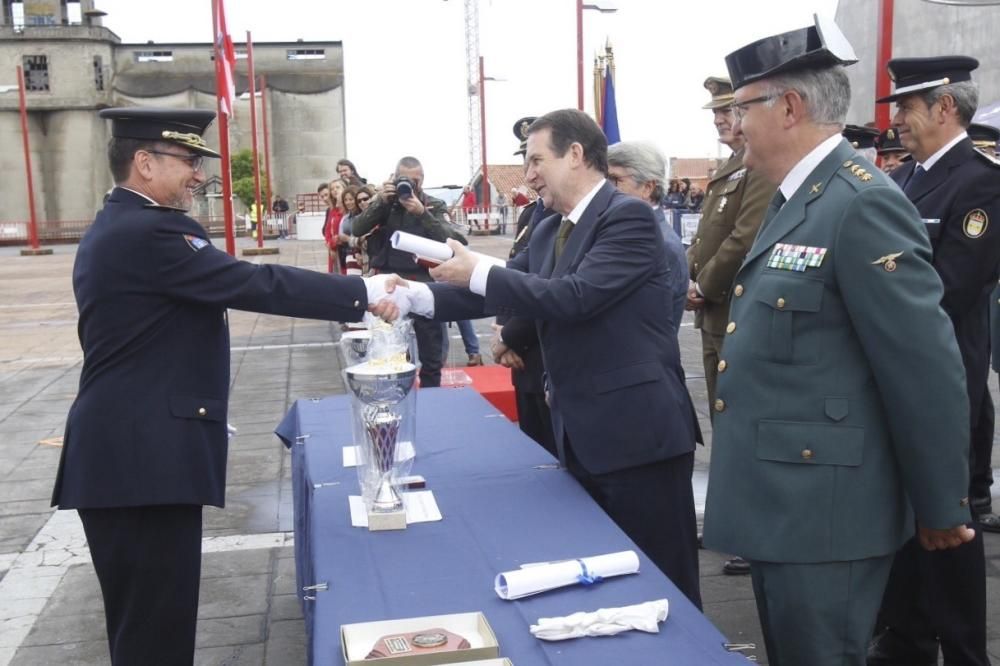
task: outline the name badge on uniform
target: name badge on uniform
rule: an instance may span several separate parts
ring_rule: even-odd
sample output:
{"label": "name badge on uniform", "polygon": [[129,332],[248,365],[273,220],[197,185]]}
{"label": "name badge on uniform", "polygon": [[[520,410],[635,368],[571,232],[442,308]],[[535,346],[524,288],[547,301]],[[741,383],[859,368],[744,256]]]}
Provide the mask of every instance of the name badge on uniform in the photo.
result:
{"label": "name badge on uniform", "polygon": [[774,247],[772,253],[767,262],[767,267],[776,269],[803,272],[808,268],[815,268],[821,266],[828,248],[825,248],[778,243]]}
{"label": "name badge on uniform", "polygon": [[923,218],[922,221],[925,224],[940,224],[940,218]]}
{"label": "name badge on uniform", "polygon": [[743,178],[747,171],[746,167],[741,169],[737,171],[732,174],[727,178],[727,182],[735,181]]}

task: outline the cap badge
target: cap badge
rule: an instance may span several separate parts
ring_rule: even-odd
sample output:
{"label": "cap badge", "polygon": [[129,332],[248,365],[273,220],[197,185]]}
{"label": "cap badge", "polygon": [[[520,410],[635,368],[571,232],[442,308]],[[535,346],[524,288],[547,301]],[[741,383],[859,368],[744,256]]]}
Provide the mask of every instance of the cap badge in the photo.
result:
{"label": "cap badge", "polygon": [[201,136],[195,133],[184,133],[168,130],[164,130],[161,134],[162,138],[166,140],[175,141],[186,145],[193,148],[207,148],[207,144]]}

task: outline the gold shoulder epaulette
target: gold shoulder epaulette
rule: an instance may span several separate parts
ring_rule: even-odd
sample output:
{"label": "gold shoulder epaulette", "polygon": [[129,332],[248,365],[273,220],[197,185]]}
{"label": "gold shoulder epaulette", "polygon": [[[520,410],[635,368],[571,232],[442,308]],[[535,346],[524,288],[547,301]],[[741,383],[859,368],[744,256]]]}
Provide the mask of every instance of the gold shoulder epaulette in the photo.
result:
{"label": "gold shoulder epaulette", "polygon": [[843,164],[843,168],[848,169],[852,175],[856,177],[859,181],[867,183],[873,179],[872,174],[868,172],[862,165],[854,163],[852,160],[848,160]]}

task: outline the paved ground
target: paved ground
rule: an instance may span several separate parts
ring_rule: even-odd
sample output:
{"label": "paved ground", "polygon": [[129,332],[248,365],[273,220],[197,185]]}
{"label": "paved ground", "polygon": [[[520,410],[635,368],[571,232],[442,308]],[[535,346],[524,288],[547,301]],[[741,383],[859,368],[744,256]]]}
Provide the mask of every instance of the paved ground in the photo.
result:
{"label": "paved ground", "polygon": [[[45,440],[62,436],[65,416],[77,389],[81,358],[75,330],[76,312],[71,289],[71,269],[76,246],[58,246],[53,256],[23,258],[10,248],[0,249],[0,541],[0,665],[107,664],[107,655],[99,591],[75,512],[52,512],[48,503],[60,449]],[[292,523],[289,457],[271,431],[296,399],[342,392],[335,342],[340,334],[336,324],[232,312],[232,384],[230,421],[240,429],[231,446],[226,510],[206,509],[203,577],[196,662],[200,664],[305,664],[303,623],[294,592],[294,563],[290,546]],[[732,641],[762,644],[749,579],[721,576],[722,555],[701,551],[701,569],[706,613]],[[681,330],[681,346],[689,383],[706,435],[710,437],[698,335],[687,321]],[[990,638],[993,655],[1000,655],[1000,567],[1000,536],[987,535]],[[281,255],[261,259],[324,271],[326,256],[320,242],[281,241]],[[505,257],[511,238],[473,238],[475,249]],[[710,445],[697,452],[695,493],[703,499]],[[460,365],[466,360],[457,329],[452,329],[451,361]],[[488,343],[488,319],[475,322],[485,347]],[[767,663],[763,649],[756,650],[759,663]]]}

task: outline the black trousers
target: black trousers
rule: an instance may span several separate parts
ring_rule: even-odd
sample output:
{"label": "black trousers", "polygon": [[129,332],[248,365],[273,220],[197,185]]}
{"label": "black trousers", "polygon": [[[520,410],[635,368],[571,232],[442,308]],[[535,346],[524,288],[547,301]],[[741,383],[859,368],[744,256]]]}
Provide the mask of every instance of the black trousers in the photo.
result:
{"label": "black trousers", "polygon": [[939,645],[946,665],[989,666],[990,662],[986,650],[986,589],[983,532],[977,528],[974,540],[957,548],[940,551],[925,551],[914,536],[895,556],[876,626],[880,644],[894,647],[890,650],[894,665],[909,666],[916,664],[936,664]]}
{"label": "black trousers", "polygon": [[993,475],[991,463],[992,456],[995,421],[995,410],[991,394],[987,385],[984,390],[977,423],[972,424],[971,433],[970,466],[970,486],[969,497],[973,507],[978,513],[988,513],[991,509],[991,487],[993,483]]}
{"label": "black trousers", "polygon": [[583,468],[567,440],[565,450],[567,468],[608,515],[688,598],[698,609],[702,609],[698,570],[697,529],[692,484],[694,453],[688,453],[663,461],[606,474],[592,475]]}
{"label": "black trousers", "polygon": [[515,397],[518,414],[518,423],[520,430],[533,439],[554,456],[559,457],[556,449],[550,411],[543,393],[525,391],[515,388]]}
{"label": "black trousers", "polygon": [[440,387],[443,356],[443,340],[444,336],[441,323],[433,321],[420,317],[413,317],[413,326],[417,344],[418,355],[421,365],[419,376],[422,388]]}
{"label": "black trousers", "polygon": [[193,663],[200,579],[202,522],[202,507],[198,505],[150,506],[78,510],[85,531],[93,562],[102,591],[111,660],[114,666],[150,665],[165,666],[188,666]]}

